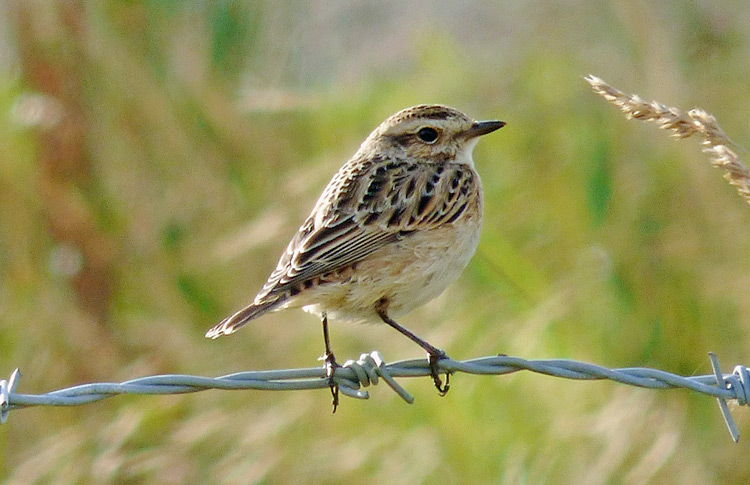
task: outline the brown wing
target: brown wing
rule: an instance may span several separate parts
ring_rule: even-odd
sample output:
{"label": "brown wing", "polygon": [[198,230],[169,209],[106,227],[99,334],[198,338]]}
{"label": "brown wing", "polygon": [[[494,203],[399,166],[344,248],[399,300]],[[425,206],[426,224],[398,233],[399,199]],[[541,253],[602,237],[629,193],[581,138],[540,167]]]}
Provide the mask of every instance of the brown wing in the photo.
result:
{"label": "brown wing", "polygon": [[283,256],[256,299],[256,303],[272,299],[306,281],[347,267],[383,247],[405,237],[415,230],[427,230],[456,220],[464,213],[472,191],[478,190],[478,176],[469,166],[454,164],[420,164],[398,160],[386,163],[375,160],[368,164],[358,164],[361,170],[356,174],[350,167],[344,166],[323,193],[315,208],[288,246]]}
{"label": "brown wing", "polygon": [[402,238],[417,230],[422,231],[452,223],[462,216],[475,191],[480,188],[478,175],[467,165],[414,163],[400,160],[386,162],[375,159],[369,161],[349,161],[334,177],[322,194],[311,214],[292,239],[268,280],[251,304],[225,319],[207,332],[206,337],[213,338],[232,333],[251,320],[278,307],[299,291],[304,283],[342,269],[363,259],[375,251]]}

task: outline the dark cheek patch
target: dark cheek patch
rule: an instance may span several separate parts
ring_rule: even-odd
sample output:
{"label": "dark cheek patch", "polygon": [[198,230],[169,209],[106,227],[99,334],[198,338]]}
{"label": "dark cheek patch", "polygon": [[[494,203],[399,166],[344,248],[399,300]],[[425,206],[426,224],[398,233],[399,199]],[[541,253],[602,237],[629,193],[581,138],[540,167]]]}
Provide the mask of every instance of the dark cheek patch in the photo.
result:
{"label": "dark cheek patch", "polygon": [[413,136],[409,134],[403,134],[401,135],[396,135],[392,136],[392,140],[397,144],[403,146],[407,146]]}

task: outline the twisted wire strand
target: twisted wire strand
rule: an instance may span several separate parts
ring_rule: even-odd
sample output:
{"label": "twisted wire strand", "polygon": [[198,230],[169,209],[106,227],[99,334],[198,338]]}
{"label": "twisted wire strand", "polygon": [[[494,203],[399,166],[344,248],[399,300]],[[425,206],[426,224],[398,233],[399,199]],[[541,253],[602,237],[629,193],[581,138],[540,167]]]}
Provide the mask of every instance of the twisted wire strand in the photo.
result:
{"label": "twisted wire strand", "polygon": [[[296,390],[328,388],[329,384],[323,367],[312,368],[240,372],[214,378],[179,374],[148,376],[117,383],[94,383],[79,385],[42,394],[21,394],[16,392],[20,374],[16,368],[8,380],[0,380],[0,424],[6,421],[10,410],[34,406],[74,406],[98,401],[121,394],[177,394],[197,392],[212,389],[235,390]],[[747,405],[750,400],[750,373],[745,366],[736,366],[732,374],[722,374],[716,355],[710,353],[714,374],[686,377],[656,369],[639,367],[611,369],[589,363],[562,359],[531,360],[503,355],[459,361],[448,359],[439,361],[439,369],[444,372],[483,375],[503,375],[525,370],[550,376],[576,380],[610,380],[637,387],[653,389],[684,388],[717,398],[723,415],[734,441],[739,440],[739,433],[725,401],[734,400],[740,405]],[[430,375],[430,367],[425,359],[407,360],[386,364],[378,351],[363,355],[356,361],[351,360],[335,370],[334,379],[342,394],[359,399],[369,399],[369,393],[360,389],[378,384],[381,378],[407,403],[413,403],[413,397],[395,381],[394,377],[421,377]]]}

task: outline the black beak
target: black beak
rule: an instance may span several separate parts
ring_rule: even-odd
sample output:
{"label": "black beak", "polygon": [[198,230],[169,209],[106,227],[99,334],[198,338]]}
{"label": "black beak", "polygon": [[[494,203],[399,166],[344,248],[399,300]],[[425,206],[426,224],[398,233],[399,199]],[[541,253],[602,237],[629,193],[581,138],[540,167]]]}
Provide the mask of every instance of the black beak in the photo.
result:
{"label": "black beak", "polygon": [[492,120],[486,121],[480,121],[474,122],[470,128],[466,132],[466,137],[470,139],[475,137],[484,135],[495,131],[503,127],[506,123],[502,121]]}

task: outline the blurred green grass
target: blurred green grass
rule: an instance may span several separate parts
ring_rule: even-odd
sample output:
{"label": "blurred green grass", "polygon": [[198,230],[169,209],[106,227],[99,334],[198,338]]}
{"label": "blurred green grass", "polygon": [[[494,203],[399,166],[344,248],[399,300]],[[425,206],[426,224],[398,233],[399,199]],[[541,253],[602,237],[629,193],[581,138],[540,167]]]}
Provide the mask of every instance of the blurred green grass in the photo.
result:
{"label": "blurred green grass", "polygon": [[[13,3],[1,24],[0,130],[0,374],[22,369],[20,392],[36,393],[84,382],[111,381],[164,372],[216,375],[240,370],[311,366],[322,350],[318,321],[300,311],[269,315],[232,338],[206,341],[204,330],[252,297],[330,176],[379,122],[400,108],[424,102],[448,103],[477,118],[503,118],[509,126],[478,145],[474,155],[486,190],[485,226],[479,251],[462,278],[440,298],[404,319],[404,324],[459,359],[502,353],[530,358],[561,357],[616,366],[649,366],[687,375],[710,373],[706,352],[714,350],[728,367],[748,357],[750,210],[689,139],[675,143],[652,126],[628,121],[591,92],[581,77],[592,72],[624,90],[684,108],[699,106],[711,111],[738,145],[750,146],[746,117],[750,14],[739,4],[698,2],[626,3],[481,2],[441,3],[190,2],[39,3]],[[329,393],[211,392],[185,396],[123,397],[74,409],[41,408],[14,412],[0,431],[0,478],[9,483],[385,482],[617,483],[621,482],[744,483],[750,476],[743,443],[731,444],[713,400],[681,391],[643,391],[607,383],[577,383],[528,374],[498,378],[457,375],[451,393],[440,400],[427,380],[403,383],[418,400],[408,407],[384,388],[373,388],[369,402],[346,400],[335,416],[329,416]],[[383,326],[333,326],[337,355],[348,358],[378,348],[389,361],[421,355],[414,345]],[[742,432],[748,434],[746,409],[734,410]]]}

